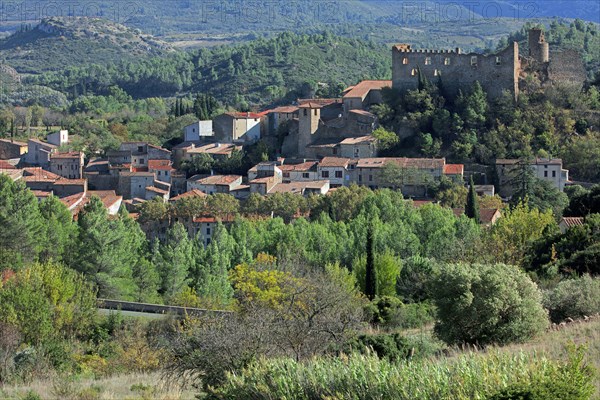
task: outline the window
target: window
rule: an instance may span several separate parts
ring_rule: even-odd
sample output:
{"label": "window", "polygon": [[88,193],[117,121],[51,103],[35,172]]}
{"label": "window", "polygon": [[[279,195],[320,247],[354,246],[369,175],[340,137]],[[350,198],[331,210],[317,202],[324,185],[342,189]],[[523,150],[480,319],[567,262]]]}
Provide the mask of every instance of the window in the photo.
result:
{"label": "window", "polygon": [[145,162],[144,158],[140,158],[139,163],[143,165]]}
{"label": "window", "polygon": [[325,178],[329,178],[329,171],[322,171],[322,177]]}
{"label": "window", "polygon": [[211,235],[211,229],[212,228],[208,227],[206,229],[206,235]]}
{"label": "window", "polygon": [[332,151],[333,156],[334,155],[337,155],[337,148],[334,147]]}
{"label": "window", "polygon": [[432,64],[432,60],[431,57],[426,57],[425,60],[425,65],[430,65]]}
{"label": "window", "polygon": [[343,178],[343,172],[341,171],[335,171],[335,178]]}
{"label": "window", "polygon": [[407,65],[408,63],[408,58],[406,57],[404,57],[402,62],[403,62],[404,65]]}
{"label": "window", "polygon": [[304,109],[303,111],[303,115],[305,116],[309,115],[307,113],[307,109]]}
{"label": "window", "polygon": [[195,134],[195,128],[194,128],[192,130]]}
{"label": "window", "polygon": [[544,171],[544,177],[548,177],[548,171]]}
{"label": "window", "polygon": [[306,179],[310,178],[309,177],[309,173],[302,173],[302,177]]}
{"label": "window", "polygon": [[450,58],[446,57],[444,60],[444,65],[451,65],[451,62]]}
{"label": "window", "polygon": [[157,171],[157,176],[161,176],[161,171]]}
{"label": "window", "polygon": [[500,56],[497,56],[496,59],[496,65],[501,65],[502,61]]}
{"label": "window", "polygon": [[437,69],[435,69],[434,72],[434,76],[440,76],[441,74],[439,70]]}
{"label": "window", "polygon": [[416,76],[417,74],[417,69],[412,69],[411,74],[412,76]]}
{"label": "window", "polygon": [[354,150],[354,157],[359,157],[359,150],[360,149],[356,148]]}
{"label": "window", "polygon": [[314,115],[317,116],[317,109],[314,110]]}
{"label": "window", "polygon": [[373,176],[371,175],[369,175],[369,181],[372,182],[373,180]]}
{"label": "window", "polygon": [[555,178],[556,176],[556,171],[552,171],[552,177]]}
{"label": "window", "polygon": [[138,152],[142,153],[143,151],[143,146],[138,146]]}
{"label": "window", "polygon": [[206,244],[207,246],[210,245],[211,241],[211,239],[209,238],[206,239]]}
{"label": "window", "polygon": [[471,59],[471,66],[477,66],[478,62],[477,56],[472,56]]}
{"label": "window", "polygon": [[283,172],[283,177],[289,178],[290,177],[290,173],[288,172]]}
{"label": "window", "polygon": [[358,177],[358,181],[361,182],[362,182],[362,175],[359,175]]}

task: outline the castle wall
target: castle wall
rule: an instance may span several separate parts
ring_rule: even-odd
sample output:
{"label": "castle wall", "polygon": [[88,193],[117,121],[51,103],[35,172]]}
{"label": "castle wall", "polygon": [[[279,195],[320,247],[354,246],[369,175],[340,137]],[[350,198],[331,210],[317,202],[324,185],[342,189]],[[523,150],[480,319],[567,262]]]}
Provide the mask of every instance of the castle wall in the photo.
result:
{"label": "castle wall", "polygon": [[552,51],[550,62],[548,69],[548,78],[555,83],[570,84],[578,86],[582,86],[587,77],[586,70],[580,53],[576,50],[565,50],[561,51]]}
{"label": "castle wall", "polygon": [[449,96],[457,96],[459,89],[465,90],[478,81],[491,98],[499,97],[506,89],[518,97],[518,78],[520,67],[518,43],[515,43],[499,53],[488,55],[483,55],[474,53],[464,54],[459,49],[453,50],[415,50],[407,46],[395,46],[392,51],[393,55],[393,88],[398,89],[402,92],[417,89],[419,80],[419,70],[430,82],[435,83],[440,79],[444,88],[445,94]]}

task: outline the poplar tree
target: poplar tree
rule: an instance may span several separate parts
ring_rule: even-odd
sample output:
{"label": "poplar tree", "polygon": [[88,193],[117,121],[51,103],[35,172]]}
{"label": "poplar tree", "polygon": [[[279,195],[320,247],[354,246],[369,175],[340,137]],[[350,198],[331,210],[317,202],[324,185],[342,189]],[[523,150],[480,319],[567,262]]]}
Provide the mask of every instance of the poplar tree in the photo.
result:
{"label": "poplar tree", "polygon": [[366,245],[366,265],[365,288],[365,293],[368,298],[372,300],[376,297],[377,293],[377,272],[375,267],[374,246],[374,239],[373,224],[371,220],[368,224],[367,232]]}
{"label": "poplar tree", "polygon": [[467,198],[467,202],[465,210],[465,214],[479,224],[480,222],[480,213],[478,199],[474,185],[473,178],[471,175],[470,180],[469,190]]}

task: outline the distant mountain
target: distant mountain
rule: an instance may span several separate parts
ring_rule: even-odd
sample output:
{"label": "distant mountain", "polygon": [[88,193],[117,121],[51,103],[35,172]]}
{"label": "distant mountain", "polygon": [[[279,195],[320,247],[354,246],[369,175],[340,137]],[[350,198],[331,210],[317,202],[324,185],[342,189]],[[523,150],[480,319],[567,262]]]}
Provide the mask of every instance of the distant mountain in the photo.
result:
{"label": "distant mountain", "polygon": [[[520,20],[545,18],[577,18],[600,23],[600,3],[596,0],[397,0],[281,0],[259,2],[252,0],[222,0],[218,1],[198,0],[147,0],[143,1],[95,0],[93,6],[85,7],[86,2],[65,3],[63,8],[55,4],[47,9],[62,16],[89,16],[106,18],[155,35],[161,35],[193,32],[208,35],[290,31],[303,32],[316,26],[348,24],[372,24],[391,19],[404,26],[414,27],[433,22],[437,24],[454,23],[461,21],[504,19]],[[24,12],[6,13],[1,29],[40,18],[39,0],[24,0]]]}
{"label": "distant mountain", "polygon": [[105,64],[124,59],[133,59],[141,57],[164,55],[175,51],[170,45],[140,31],[103,19],[78,17],[80,18],[51,18],[43,20],[38,26],[25,28],[20,31],[0,41],[0,63],[7,64],[13,67],[21,73],[36,73],[44,71],[60,70],[67,66],[91,63]]}

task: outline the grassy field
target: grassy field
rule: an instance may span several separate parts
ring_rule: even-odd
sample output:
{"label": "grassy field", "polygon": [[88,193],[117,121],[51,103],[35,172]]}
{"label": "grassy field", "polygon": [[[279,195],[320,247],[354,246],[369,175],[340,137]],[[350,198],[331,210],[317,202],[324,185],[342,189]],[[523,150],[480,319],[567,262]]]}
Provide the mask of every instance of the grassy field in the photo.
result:
{"label": "grassy field", "polygon": [[[181,389],[174,386],[166,386],[159,373],[152,374],[134,374],[120,375],[96,380],[92,379],[84,379],[71,381],[59,378],[35,381],[27,385],[18,386],[0,387],[0,399],[20,399],[30,391],[37,393],[43,399],[69,398],[98,399],[193,399],[196,392],[192,389]],[[566,354],[565,347],[570,343],[587,346],[587,360],[600,372],[600,318],[590,322],[573,323],[558,331],[549,331],[533,340],[526,343],[507,346],[494,350],[511,355],[516,355],[521,352],[543,354],[552,359],[564,358]],[[596,374],[595,380],[596,392],[596,398],[600,398],[600,374]],[[447,356],[451,358],[464,354],[464,350],[455,349]],[[430,335],[425,331],[410,331],[414,335]]]}

